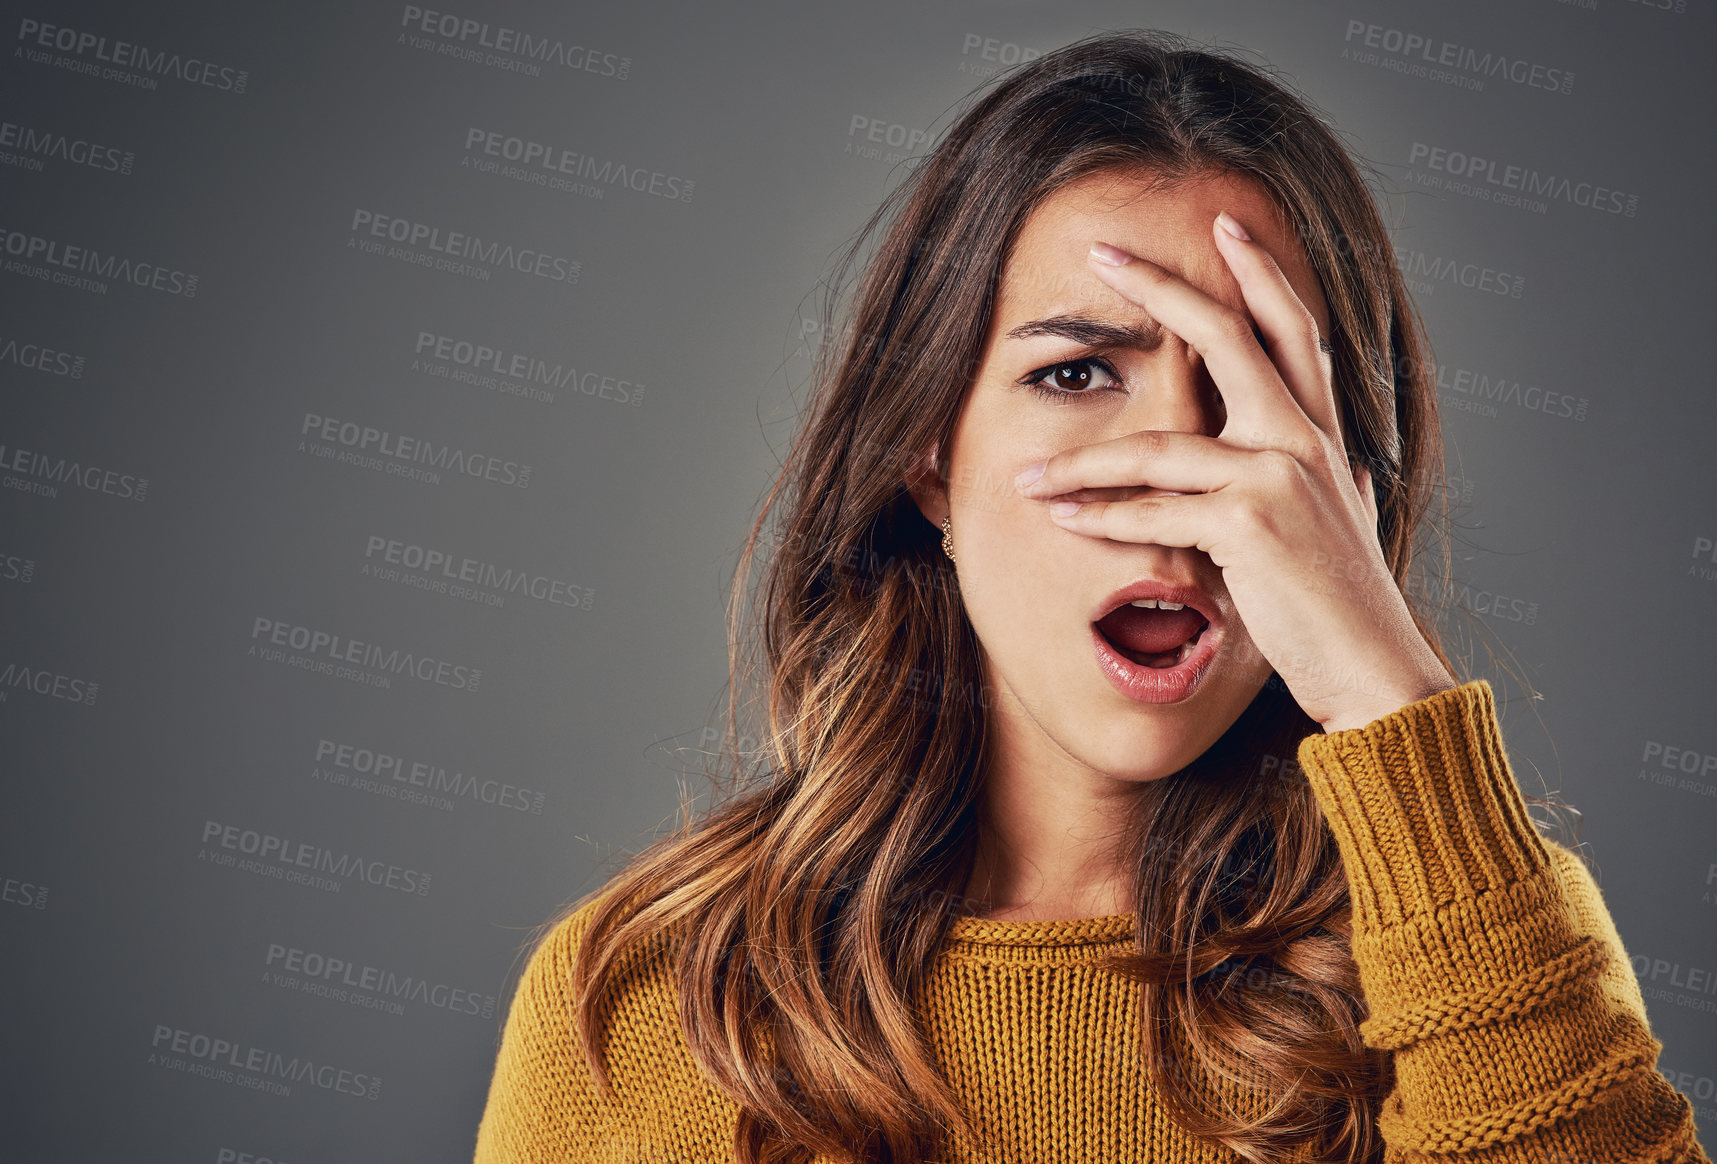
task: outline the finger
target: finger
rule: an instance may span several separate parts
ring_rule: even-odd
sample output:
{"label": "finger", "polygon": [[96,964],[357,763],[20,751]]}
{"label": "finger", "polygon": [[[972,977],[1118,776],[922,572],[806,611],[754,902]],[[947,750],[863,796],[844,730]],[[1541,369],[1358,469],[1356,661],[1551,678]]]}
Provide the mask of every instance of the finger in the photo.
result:
{"label": "finger", "polygon": [[[1223,532],[1233,524],[1221,520],[1217,507],[1226,504],[1221,498],[1207,493],[1175,497],[1147,497],[1116,501],[1085,502],[1072,513],[1059,513],[1052,506],[1051,517],[1062,527],[1076,533],[1129,543],[1195,548],[1211,553]],[[1056,506],[1063,507],[1072,503],[1062,502]]]}
{"label": "finger", "polygon": [[[1309,420],[1254,334],[1253,324],[1247,314],[1217,300],[1153,262],[1098,242],[1088,255],[1088,264],[1113,290],[1142,307],[1199,353],[1222,397],[1228,416],[1221,435],[1255,447],[1270,434],[1292,434],[1309,426]],[[1112,265],[1098,254],[1124,259],[1121,265]]]}
{"label": "finger", "polygon": [[1063,450],[1042,462],[1042,474],[1022,485],[1018,483],[1036,466],[1030,466],[1015,479],[1022,495],[1032,498],[1049,498],[1081,489],[1127,486],[1148,486],[1188,493],[1213,491],[1225,487],[1246,473],[1258,451],[1245,449],[1211,436],[1171,429],[1145,429],[1106,440]]}
{"label": "finger", "polygon": [[1247,306],[1265,337],[1267,352],[1303,411],[1338,443],[1340,439],[1338,414],[1333,388],[1333,356],[1319,345],[1321,337],[1317,319],[1298,296],[1272,254],[1248,235],[1244,240],[1225,228],[1224,218],[1245,233],[1244,227],[1225,211],[1218,215],[1212,228],[1219,248],[1238,282]]}

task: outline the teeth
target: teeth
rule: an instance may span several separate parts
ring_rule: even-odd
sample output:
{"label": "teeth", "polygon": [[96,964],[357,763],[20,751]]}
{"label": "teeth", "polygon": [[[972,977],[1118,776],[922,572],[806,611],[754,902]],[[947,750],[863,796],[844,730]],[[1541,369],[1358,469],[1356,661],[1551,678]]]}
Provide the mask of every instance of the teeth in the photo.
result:
{"label": "teeth", "polygon": [[1202,629],[1199,634],[1176,649],[1172,658],[1165,662],[1153,662],[1146,664],[1154,669],[1169,669],[1180,665],[1185,662],[1196,647],[1198,639],[1202,634]]}
{"label": "teeth", "polygon": [[1175,662],[1176,666],[1185,661],[1196,648],[1201,638],[1205,628],[1201,628],[1199,632],[1179,648]]}
{"label": "teeth", "polygon": [[1158,608],[1166,610],[1179,610],[1184,608],[1185,604],[1150,598],[1132,600],[1130,605],[1143,608]]}

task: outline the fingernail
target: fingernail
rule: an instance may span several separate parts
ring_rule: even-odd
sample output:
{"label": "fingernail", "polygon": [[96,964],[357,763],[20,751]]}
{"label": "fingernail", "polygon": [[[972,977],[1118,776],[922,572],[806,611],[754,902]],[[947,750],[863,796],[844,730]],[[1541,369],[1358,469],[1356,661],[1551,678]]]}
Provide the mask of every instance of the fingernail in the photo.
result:
{"label": "fingernail", "polygon": [[1095,242],[1090,246],[1089,256],[1108,265],[1119,266],[1127,264],[1132,257],[1126,252],[1103,242]]}
{"label": "fingernail", "polygon": [[1071,501],[1057,501],[1050,506],[1050,512],[1057,517],[1070,515],[1076,512],[1081,508],[1083,503]]}
{"label": "fingernail", "polygon": [[1218,224],[1234,238],[1244,241],[1251,241],[1251,237],[1240,223],[1225,211],[1216,216]]}
{"label": "fingernail", "polygon": [[1021,488],[1028,487],[1042,477],[1047,464],[1046,459],[1024,467],[1016,476],[1016,485]]}

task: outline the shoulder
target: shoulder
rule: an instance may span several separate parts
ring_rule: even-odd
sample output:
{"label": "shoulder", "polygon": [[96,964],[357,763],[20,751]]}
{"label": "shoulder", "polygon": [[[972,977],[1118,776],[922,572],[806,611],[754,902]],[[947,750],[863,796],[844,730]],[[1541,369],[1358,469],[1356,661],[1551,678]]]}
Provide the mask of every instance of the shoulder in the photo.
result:
{"label": "shoulder", "polygon": [[565,965],[570,968],[573,959],[583,942],[597,907],[602,899],[602,891],[597,891],[564,908],[554,917],[539,927],[539,933],[530,946],[530,965],[544,969]]}
{"label": "shoulder", "polygon": [[[593,920],[598,909],[611,895],[611,886],[604,886],[566,907],[539,928],[538,936],[527,945],[528,959],[519,987],[521,993],[528,988],[541,995],[551,997],[564,1009],[570,1009],[572,998],[572,974],[576,959],[587,946]],[[653,941],[628,948],[616,959],[616,981],[660,977],[671,968],[672,958],[664,943]]]}
{"label": "shoulder", "polygon": [[567,1056],[578,1041],[573,976],[574,958],[582,942],[597,903],[594,895],[538,927],[535,937],[522,944],[518,955],[524,963],[514,983],[505,1017],[503,1040],[518,1047],[534,1046],[534,1054],[544,1054],[552,1048],[557,1058]]}
{"label": "shoulder", "polygon": [[[651,1058],[683,1043],[679,1019],[676,926],[672,926],[629,941],[615,953],[592,1016],[599,1027],[595,1032],[597,1044],[606,1048],[617,1042],[635,1050],[649,1046]],[[519,995],[536,997],[540,1009],[555,1014],[555,1026],[575,1039],[580,1032],[573,978],[578,958],[590,955],[593,925],[598,909],[614,896],[611,883],[586,896],[548,921],[532,948],[518,988]]]}
{"label": "shoulder", "polygon": [[611,888],[607,886],[546,922],[533,944],[509,1012],[477,1144],[476,1164],[502,1164],[522,1160],[722,1159],[730,1142],[737,1109],[728,1096],[707,1082],[690,1053],[679,1023],[674,962],[667,931],[655,932],[620,952],[613,979],[591,1014],[598,1027],[591,1042],[607,1086],[599,1082],[584,1054],[572,978],[576,957],[584,950],[595,915]]}
{"label": "shoulder", "polygon": [[[503,1036],[539,1064],[554,1064],[564,1077],[583,1079],[586,1071],[581,1044],[585,1014],[574,986],[576,959],[587,951],[595,913],[609,894],[606,887],[562,911],[540,927],[538,937],[524,945],[525,963],[512,993]],[[682,1045],[673,954],[657,934],[650,939],[624,948],[614,960],[612,971],[588,1015],[593,1025],[594,1044],[606,1070],[621,1079],[678,1055]]]}
{"label": "shoulder", "polygon": [[[614,1093],[599,1104],[606,1117],[642,1127],[696,1128],[719,1138],[735,1110],[727,1099],[709,1085],[690,1052],[680,1018],[676,926],[654,932],[622,949],[614,961],[614,969],[592,1013],[596,1026],[594,1043]],[[589,1092],[592,1086],[579,1046],[580,1019],[571,985],[575,959],[587,946],[596,909],[608,895],[607,887],[565,911],[552,921],[536,945],[519,988],[520,998],[537,997],[554,1033],[554,1057],[565,1060],[574,1090]]]}
{"label": "shoulder", "polygon": [[598,1027],[592,1040],[607,1087],[600,1085],[582,1048],[580,1008],[572,985],[575,961],[585,944],[605,889],[561,912],[527,945],[528,957],[508,1007],[485,1112],[478,1134],[477,1164],[530,1159],[597,1159],[618,1146],[640,1149],[637,1129],[696,1127],[705,1139],[719,1131],[727,1109],[703,1087],[680,1033],[671,962],[654,939],[643,944],[642,961],[626,950],[618,963],[620,970],[592,1012]]}

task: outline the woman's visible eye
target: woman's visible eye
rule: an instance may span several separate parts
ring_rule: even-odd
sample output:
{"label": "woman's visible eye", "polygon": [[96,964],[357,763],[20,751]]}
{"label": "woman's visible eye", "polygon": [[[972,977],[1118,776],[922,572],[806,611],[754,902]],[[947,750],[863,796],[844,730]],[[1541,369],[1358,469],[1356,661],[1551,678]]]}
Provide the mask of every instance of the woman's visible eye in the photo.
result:
{"label": "woman's visible eye", "polygon": [[[1108,362],[1098,357],[1084,357],[1044,367],[1027,374],[1020,382],[1039,396],[1059,401],[1065,401],[1072,397],[1089,394],[1105,387],[1118,386],[1121,380]],[[1094,377],[1093,369],[1100,374]]]}

